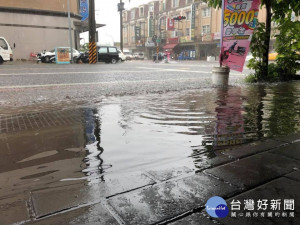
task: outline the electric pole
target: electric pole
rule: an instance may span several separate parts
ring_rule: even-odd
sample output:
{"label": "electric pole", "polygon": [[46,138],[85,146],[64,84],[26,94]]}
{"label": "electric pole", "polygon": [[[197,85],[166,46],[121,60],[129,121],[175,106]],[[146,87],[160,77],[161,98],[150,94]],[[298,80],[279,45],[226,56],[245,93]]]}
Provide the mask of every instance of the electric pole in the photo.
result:
{"label": "electric pole", "polygon": [[118,10],[120,13],[120,48],[123,53],[123,20],[122,16],[123,16],[122,12],[125,8],[124,7],[124,2],[123,4],[122,0],[120,0],[120,3],[118,3]]}
{"label": "electric pole", "polygon": [[89,64],[95,64],[97,61],[97,50],[95,36],[96,38],[96,30],[95,11],[95,1],[93,0],[89,0]]}
{"label": "electric pole", "polygon": [[73,55],[72,40],[72,32],[71,25],[70,10],[70,0],[67,1],[68,15],[69,31],[69,38],[70,48],[71,58],[70,62],[73,63]]}

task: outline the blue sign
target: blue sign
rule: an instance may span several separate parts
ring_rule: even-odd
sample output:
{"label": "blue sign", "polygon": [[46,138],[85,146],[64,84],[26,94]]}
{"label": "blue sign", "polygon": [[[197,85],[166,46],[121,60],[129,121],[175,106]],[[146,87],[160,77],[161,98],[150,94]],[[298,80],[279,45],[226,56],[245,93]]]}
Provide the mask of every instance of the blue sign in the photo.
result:
{"label": "blue sign", "polygon": [[88,0],[80,0],[80,14],[82,17],[81,21],[86,21],[84,20],[88,19],[89,15],[89,11]]}
{"label": "blue sign", "polygon": [[205,206],[206,206],[206,210],[208,214],[212,217],[217,218],[224,218],[228,215],[229,211],[226,201],[222,198],[218,196],[213,196],[215,197],[210,198],[207,202]]}

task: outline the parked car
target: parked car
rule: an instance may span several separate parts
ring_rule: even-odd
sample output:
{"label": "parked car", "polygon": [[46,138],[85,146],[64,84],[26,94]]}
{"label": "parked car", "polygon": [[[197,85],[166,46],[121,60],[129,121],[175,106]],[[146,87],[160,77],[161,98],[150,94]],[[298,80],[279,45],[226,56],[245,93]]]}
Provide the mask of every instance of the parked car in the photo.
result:
{"label": "parked car", "polygon": [[[158,55],[158,60],[160,61],[164,59],[165,55],[163,52],[159,52]],[[152,55],[153,61],[156,61],[157,57],[157,53],[155,53]]]}
{"label": "parked car", "polygon": [[13,57],[12,50],[10,46],[4,37],[0,37],[0,64],[2,64],[4,62],[9,61],[13,61]]}
{"label": "parked car", "polygon": [[[48,51],[44,50],[40,53],[39,52],[38,56],[41,62],[48,63],[54,62],[55,60],[55,49],[50,50],[52,51]],[[73,48],[73,60],[75,63],[77,58],[80,54],[81,53],[77,50]],[[71,52],[69,52],[69,58],[71,61]],[[70,49],[69,47],[60,47],[58,48],[63,48]]]}
{"label": "parked car", "polygon": [[133,54],[133,58],[136,60],[144,60],[144,53],[142,52],[137,52]]}
{"label": "parked car", "polygon": [[110,63],[114,64],[118,62],[120,59],[117,47],[109,46],[99,46],[98,49],[98,61],[101,62]]}
{"label": "parked car", "polygon": [[118,50],[119,58],[120,56],[121,61],[125,61],[126,59],[126,55],[120,50]]}
{"label": "parked car", "polygon": [[[279,53],[273,52],[271,53],[269,53],[268,56],[269,61],[275,61],[278,54]],[[253,58],[252,52],[251,54],[250,51],[246,57],[246,61],[248,61]]]}
{"label": "parked car", "polygon": [[132,60],[133,59],[133,55],[129,52],[124,52],[125,56],[126,56],[126,60]]}

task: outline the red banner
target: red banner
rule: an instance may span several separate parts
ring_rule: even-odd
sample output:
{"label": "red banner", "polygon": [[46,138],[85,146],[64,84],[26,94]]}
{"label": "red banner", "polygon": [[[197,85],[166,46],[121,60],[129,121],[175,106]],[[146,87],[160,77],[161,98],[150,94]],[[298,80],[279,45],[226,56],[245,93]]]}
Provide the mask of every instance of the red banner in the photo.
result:
{"label": "red banner", "polygon": [[169,18],[168,17],[167,24],[167,30],[172,31],[173,31],[175,27],[174,24],[174,20]]}
{"label": "red banner", "polygon": [[222,13],[223,22],[221,35],[222,35],[221,43],[220,64],[227,66],[236,71],[242,72],[245,61],[249,48],[254,28],[255,28],[258,22],[257,18],[260,4],[260,0],[223,0]]}

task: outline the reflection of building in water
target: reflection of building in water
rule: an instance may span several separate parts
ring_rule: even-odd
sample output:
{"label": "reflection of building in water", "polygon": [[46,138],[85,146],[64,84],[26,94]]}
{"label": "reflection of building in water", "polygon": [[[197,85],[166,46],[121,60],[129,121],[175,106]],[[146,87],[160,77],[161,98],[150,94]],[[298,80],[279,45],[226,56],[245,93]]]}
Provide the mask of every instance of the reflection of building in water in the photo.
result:
{"label": "reflection of building in water", "polygon": [[237,87],[233,88],[219,88],[217,94],[218,98],[216,102],[217,106],[215,110],[217,114],[216,115],[215,135],[214,140],[214,146],[223,146],[240,144],[243,142],[244,128],[244,123],[242,114],[243,108],[242,110],[241,89],[242,88]]}
{"label": "reflection of building in water", "polygon": [[61,111],[52,111],[32,113],[27,113],[10,116],[1,116],[0,123],[1,130],[0,137],[0,184],[2,193],[14,189],[24,190],[28,187],[34,186],[36,188],[48,184],[60,183],[60,179],[82,177],[82,161],[85,155],[84,144],[85,146],[84,133],[84,128],[82,124],[82,119],[83,115],[81,110],[63,110]]}

